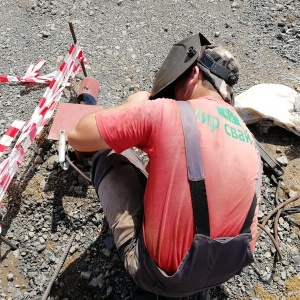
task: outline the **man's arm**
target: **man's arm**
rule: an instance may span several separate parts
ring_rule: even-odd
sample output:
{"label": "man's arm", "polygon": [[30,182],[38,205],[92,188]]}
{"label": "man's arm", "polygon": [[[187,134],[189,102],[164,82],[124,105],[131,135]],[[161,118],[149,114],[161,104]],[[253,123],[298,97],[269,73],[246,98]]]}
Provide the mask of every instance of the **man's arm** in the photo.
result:
{"label": "man's arm", "polygon": [[[95,116],[104,110],[100,110],[89,114],[81,118],[77,124],[75,128],[68,133],[68,143],[76,150],[82,152],[92,152],[111,148],[104,140],[99,131],[96,122]],[[150,93],[143,91],[134,94],[128,97],[127,101],[123,104],[112,108],[105,109],[105,111],[109,111],[111,113],[117,112],[124,109],[132,105],[149,99]]]}
{"label": "man's arm", "polygon": [[68,142],[73,149],[82,152],[92,152],[96,151],[110,148],[103,139],[100,134],[97,127],[95,117],[99,112],[99,111],[83,116],[79,121],[74,129],[69,132],[67,138]]}

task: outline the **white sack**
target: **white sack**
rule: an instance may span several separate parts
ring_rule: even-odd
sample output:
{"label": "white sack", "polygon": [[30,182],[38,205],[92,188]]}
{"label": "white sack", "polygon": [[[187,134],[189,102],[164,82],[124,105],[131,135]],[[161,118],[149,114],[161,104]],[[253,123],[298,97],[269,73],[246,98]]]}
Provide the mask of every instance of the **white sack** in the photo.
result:
{"label": "white sack", "polygon": [[287,129],[300,136],[300,94],[291,88],[280,84],[258,84],[241,93],[235,97],[235,107],[238,113],[247,125],[252,123],[269,121],[269,125],[277,125]]}

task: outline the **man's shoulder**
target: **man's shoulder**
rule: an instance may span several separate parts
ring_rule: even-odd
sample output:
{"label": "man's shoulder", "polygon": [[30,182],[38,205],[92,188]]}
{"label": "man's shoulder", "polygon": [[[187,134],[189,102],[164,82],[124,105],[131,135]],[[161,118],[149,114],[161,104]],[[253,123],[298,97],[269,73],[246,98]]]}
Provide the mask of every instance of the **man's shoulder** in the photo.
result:
{"label": "man's shoulder", "polygon": [[156,98],[158,99],[146,101],[148,102],[145,106],[150,108],[153,112],[167,112],[171,110],[176,106],[176,100],[168,98]]}

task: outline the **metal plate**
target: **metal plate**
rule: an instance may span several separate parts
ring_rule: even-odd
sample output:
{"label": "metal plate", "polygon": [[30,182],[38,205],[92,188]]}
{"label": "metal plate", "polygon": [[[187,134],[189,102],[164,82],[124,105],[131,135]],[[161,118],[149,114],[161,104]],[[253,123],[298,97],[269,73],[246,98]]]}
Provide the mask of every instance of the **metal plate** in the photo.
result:
{"label": "metal plate", "polygon": [[66,103],[60,102],[57,107],[48,137],[46,139],[53,140],[59,140],[59,136],[60,130],[64,130],[67,132],[75,127],[78,121],[85,115],[95,111],[100,110],[104,107],[101,106]]}

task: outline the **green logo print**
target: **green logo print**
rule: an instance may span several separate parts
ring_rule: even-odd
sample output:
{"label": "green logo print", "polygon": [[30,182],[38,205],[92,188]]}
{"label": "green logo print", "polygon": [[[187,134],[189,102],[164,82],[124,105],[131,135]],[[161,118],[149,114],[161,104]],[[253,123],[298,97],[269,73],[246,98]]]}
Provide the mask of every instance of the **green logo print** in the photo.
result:
{"label": "green logo print", "polygon": [[204,112],[203,111],[202,113],[200,108],[197,108],[195,111],[196,119],[197,117],[197,122],[202,122],[200,123],[205,124],[210,127],[211,127],[211,131],[213,132],[220,127],[220,122],[218,118],[219,117],[211,116],[211,115]]}
{"label": "green logo print", "polygon": [[219,107],[217,106],[218,113],[223,117],[232,123],[241,127],[241,125],[239,121],[239,120],[234,113],[233,113],[228,109],[223,107]]}

